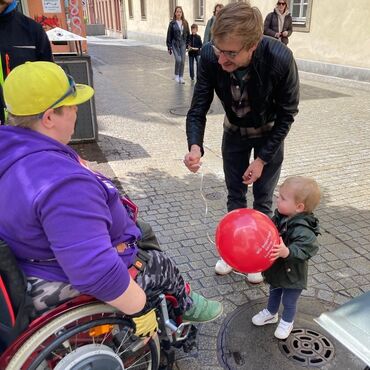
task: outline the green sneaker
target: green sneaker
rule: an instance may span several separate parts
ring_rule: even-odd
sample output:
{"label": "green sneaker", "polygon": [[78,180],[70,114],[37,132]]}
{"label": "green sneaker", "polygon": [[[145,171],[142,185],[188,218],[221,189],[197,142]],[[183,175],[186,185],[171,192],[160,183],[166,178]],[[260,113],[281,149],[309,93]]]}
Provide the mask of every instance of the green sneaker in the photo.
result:
{"label": "green sneaker", "polygon": [[223,311],[223,307],[221,303],[217,301],[209,300],[197,293],[191,291],[190,296],[193,301],[192,307],[183,314],[183,320],[193,322],[206,322],[213,321],[221,315]]}

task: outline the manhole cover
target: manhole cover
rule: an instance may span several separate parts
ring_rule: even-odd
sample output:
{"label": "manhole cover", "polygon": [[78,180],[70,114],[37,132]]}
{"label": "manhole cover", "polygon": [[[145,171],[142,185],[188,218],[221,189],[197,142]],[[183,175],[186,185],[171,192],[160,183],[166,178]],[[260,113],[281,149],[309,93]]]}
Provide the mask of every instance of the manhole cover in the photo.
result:
{"label": "manhole cover", "polygon": [[328,338],[313,330],[307,329],[300,329],[298,328],[293,330],[289,337],[283,341],[279,341],[279,349],[288,359],[304,367],[321,367],[327,364],[334,357],[335,353],[334,345],[332,343]]}
{"label": "manhole cover", "polygon": [[[342,370],[363,370],[363,363],[352,354],[345,347],[332,337],[321,332],[319,325],[312,320],[332,307],[332,303],[323,301],[317,298],[301,297],[298,306],[298,311],[295,321],[295,327],[287,340],[281,341],[274,337],[274,333],[277,324],[260,327],[254,326],[251,322],[251,317],[265,307],[267,302],[266,298],[253,300],[243,304],[228,314],[221,326],[218,334],[217,347],[217,356],[220,364],[224,369],[233,370],[274,370],[278,369],[289,370],[309,369]],[[240,292],[234,292],[225,298],[225,307],[229,301],[237,303],[243,301],[248,301],[247,297]],[[261,287],[248,287],[245,294],[249,297],[261,295]]]}
{"label": "manhole cover", "polygon": [[214,192],[206,194],[205,193],[205,198],[209,200],[218,200],[222,198],[222,194],[219,192]]}
{"label": "manhole cover", "polygon": [[[182,116],[186,116],[188,112],[190,107],[186,106],[188,107],[176,107],[169,110],[170,113],[174,115]],[[213,113],[212,109],[210,109],[207,114],[209,114]]]}

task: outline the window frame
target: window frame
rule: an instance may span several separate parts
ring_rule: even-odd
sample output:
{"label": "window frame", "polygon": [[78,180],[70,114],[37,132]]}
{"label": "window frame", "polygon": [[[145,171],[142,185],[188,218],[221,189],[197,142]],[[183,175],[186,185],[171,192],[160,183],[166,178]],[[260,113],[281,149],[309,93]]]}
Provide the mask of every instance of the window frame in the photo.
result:
{"label": "window frame", "polygon": [[195,22],[204,22],[205,18],[205,0],[194,0],[194,18]]}
{"label": "window frame", "polygon": [[133,8],[132,0],[128,0],[127,5],[128,3],[128,13],[129,19],[134,19],[134,15]]}
{"label": "window frame", "polygon": [[[310,30],[311,18],[312,12],[312,8],[313,0],[290,0],[290,4],[289,8],[292,16],[293,29],[294,31],[303,32],[309,32]],[[303,10],[304,5],[307,5],[306,16],[304,17],[293,17],[293,6],[299,6],[299,13],[301,14]],[[294,4],[295,1],[299,1],[299,4]]]}
{"label": "window frame", "polygon": [[147,7],[146,0],[140,0],[140,8],[141,16],[141,20],[147,20]]}

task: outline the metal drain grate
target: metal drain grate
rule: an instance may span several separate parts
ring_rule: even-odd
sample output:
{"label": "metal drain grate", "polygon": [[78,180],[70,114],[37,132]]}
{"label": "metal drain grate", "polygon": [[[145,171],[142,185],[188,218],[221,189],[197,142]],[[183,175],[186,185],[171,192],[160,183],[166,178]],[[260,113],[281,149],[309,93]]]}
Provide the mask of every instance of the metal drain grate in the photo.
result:
{"label": "metal drain grate", "polygon": [[304,367],[321,367],[325,365],[334,357],[335,351],[334,346],[328,338],[317,332],[309,329],[294,329],[286,340],[282,341],[279,341],[279,349],[288,359]]}

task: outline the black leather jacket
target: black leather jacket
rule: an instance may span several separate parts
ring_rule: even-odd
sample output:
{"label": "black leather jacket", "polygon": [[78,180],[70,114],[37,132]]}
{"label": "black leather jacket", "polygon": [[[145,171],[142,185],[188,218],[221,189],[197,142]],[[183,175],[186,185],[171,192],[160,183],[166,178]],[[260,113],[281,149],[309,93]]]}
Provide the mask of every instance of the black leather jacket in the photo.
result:
{"label": "black leather jacket", "polygon": [[251,110],[245,117],[238,118],[232,110],[231,79],[230,73],[224,71],[218,63],[211,44],[207,43],[202,49],[197,79],[190,109],[187,115],[186,128],[189,150],[192,144],[200,145],[203,154],[203,141],[206,122],[206,115],[213,100],[215,91],[221,102],[230,123],[242,127],[260,127],[270,122],[274,122],[274,126],[267,136],[263,147],[259,153],[259,157],[266,162],[270,161],[287,135],[294,120],[294,116],[298,113],[299,93],[299,81],[297,67],[291,51],[284,45],[278,41],[264,35],[253,55],[251,63],[250,78],[247,85],[249,101]]}

